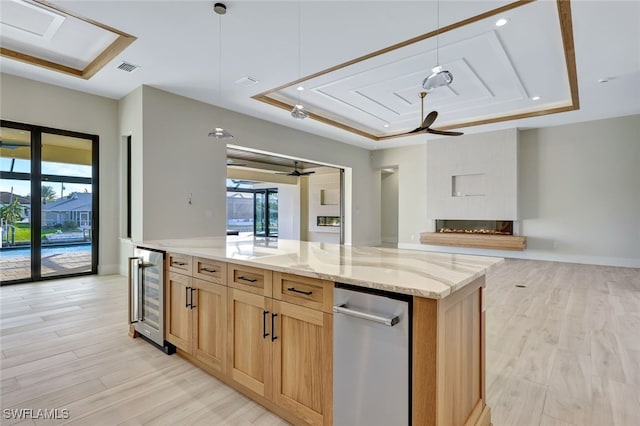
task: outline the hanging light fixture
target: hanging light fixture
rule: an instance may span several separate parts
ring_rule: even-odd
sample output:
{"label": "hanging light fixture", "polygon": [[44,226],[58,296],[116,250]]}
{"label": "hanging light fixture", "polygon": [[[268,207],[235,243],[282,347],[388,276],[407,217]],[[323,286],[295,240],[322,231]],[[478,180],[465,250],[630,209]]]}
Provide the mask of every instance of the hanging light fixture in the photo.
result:
{"label": "hanging light fixture", "polygon": [[422,84],[423,88],[428,92],[429,92],[436,88],[450,85],[453,81],[453,77],[452,73],[442,68],[439,61],[439,31],[440,27],[439,16],[439,0],[437,2],[437,11],[436,50],[436,66],[432,70],[432,74],[425,78]]}
{"label": "hanging light fixture", "polygon": [[[222,64],[222,21],[221,19],[222,15],[226,14],[226,5],[222,3],[215,3],[213,8],[214,12],[219,15],[219,36],[218,40],[219,48],[218,90],[218,96],[221,97],[221,86]],[[220,127],[216,127],[208,133],[208,137],[214,137],[217,139],[228,139],[233,138],[233,135],[224,129]]]}
{"label": "hanging light fixture", "polygon": [[[304,107],[301,103],[301,92],[305,89],[301,86],[297,86],[298,96],[298,102],[291,111],[291,115],[293,118],[302,120],[308,117],[308,114]],[[301,76],[301,22],[300,0],[297,4],[298,8],[298,80]]]}

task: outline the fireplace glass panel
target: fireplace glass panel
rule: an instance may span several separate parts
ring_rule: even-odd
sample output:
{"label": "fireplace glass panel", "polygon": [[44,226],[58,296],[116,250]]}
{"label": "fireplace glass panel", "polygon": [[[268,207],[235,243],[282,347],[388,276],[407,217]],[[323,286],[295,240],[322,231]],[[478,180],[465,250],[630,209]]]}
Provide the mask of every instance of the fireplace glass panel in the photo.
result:
{"label": "fireplace glass panel", "polygon": [[479,220],[436,220],[436,232],[445,233],[466,233],[479,234],[502,235],[513,235],[513,221],[501,221]]}

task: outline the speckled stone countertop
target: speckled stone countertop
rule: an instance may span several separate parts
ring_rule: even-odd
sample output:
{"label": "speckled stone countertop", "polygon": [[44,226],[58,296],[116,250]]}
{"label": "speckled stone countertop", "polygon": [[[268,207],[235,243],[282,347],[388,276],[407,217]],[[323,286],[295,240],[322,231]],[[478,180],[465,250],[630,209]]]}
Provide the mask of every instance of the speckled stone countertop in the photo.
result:
{"label": "speckled stone countertop", "polygon": [[231,237],[208,237],[136,242],[136,246],[224,261],[299,275],[434,299],[445,298],[486,273],[492,267],[502,262],[501,258],[386,248],[354,246],[292,240],[258,238],[254,239]]}

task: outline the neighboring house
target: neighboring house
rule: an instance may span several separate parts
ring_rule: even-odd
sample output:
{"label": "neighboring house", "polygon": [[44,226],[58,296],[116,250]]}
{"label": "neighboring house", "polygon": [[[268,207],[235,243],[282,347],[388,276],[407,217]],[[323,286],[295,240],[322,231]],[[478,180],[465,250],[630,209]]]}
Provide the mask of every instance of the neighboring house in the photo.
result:
{"label": "neighboring house", "polygon": [[0,194],[0,207],[11,204],[13,200],[17,198],[19,203],[23,208],[23,221],[29,222],[31,211],[31,202],[29,196],[22,196],[8,192],[2,191]]}
{"label": "neighboring house", "polygon": [[90,227],[92,215],[92,193],[73,193],[67,197],[42,205],[42,226],[52,226],[65,223],[63,222],[73,221],[77,223],[79,227]]}

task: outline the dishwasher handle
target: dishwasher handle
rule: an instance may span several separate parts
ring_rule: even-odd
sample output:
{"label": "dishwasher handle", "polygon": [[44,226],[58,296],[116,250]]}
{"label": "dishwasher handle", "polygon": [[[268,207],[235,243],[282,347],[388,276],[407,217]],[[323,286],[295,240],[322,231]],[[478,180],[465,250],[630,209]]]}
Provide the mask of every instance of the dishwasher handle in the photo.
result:
{"label": "dishwasher handle", "polygon": [[399,316],[385,317],[376,315],[348,308],[345,304],[340,305],[333,305],[333,312],[340,313],[362,319],[375,322],[391,327],[399,323]]}

